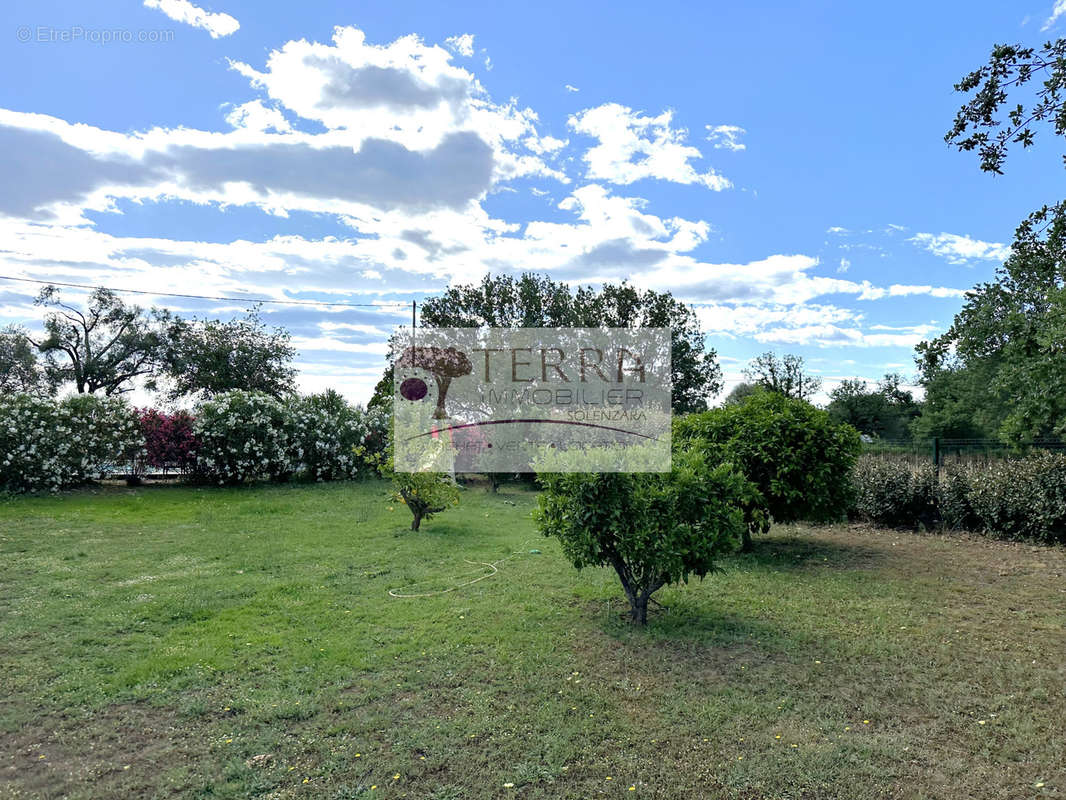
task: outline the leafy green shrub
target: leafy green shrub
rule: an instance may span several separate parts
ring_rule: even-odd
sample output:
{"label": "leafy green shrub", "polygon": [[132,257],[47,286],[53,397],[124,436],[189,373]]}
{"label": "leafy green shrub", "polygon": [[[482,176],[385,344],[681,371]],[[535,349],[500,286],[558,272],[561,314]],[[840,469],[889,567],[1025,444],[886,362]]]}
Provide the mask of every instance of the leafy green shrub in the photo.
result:
{"label": "leafy green shrub", "polygon": [[938,508],[943,525],[949,529],[977,531],[981,529],[981,524],[974,511],[970,497],[973,469],[965,466],[947,468],[943,471],[938,491]]}
{"label": "leafy green shrub", "polygon": [[1022,459],[997,461],[971,469],[969,499],[974,515],[986,533],[998,538],[1013,539],[1030,539],[1048,543],[1055,542],[1066,543],[1066,454],[1043,452]]}
{"label": "leafy green shrub", "polygon": [[234,390],[202,402],[197,411],[194,431],[198,444],[195,472],[202,478],[222,485],[269,477],[275,480],[288,478],[296,468],[292,460],[292,427],[285,403],[266,394]]}
{"label": "leafy green shrub", "polygon": [[826,412],[815,408],[807,402],[767,391],[758,391],[739,404],[680,417],[675,420],[673,434],[678,443],[695,442],[705,449],[710,462],[733,462],[763,495],[771,518],[779,522],[803,519],[819,522],[841,519],[847,512],[851,498],[850,472],[860,450],[859,434],[849,425],[834,423]]}
{"label": "leafy green shrub", "polygon": [[11,492],[55,491],[82,483],[91,477],[129,463],[143,452],[144,442],[136,412],[123,399],[82,394],[58,400],[22,394],[0,394],[0,489]]}
{"label": "leafy green shrub", "polygon": [[1066,453],[1041,452],[1024,458],[995,460],[986,464],[944,468],[938,482],[934,466],[927,464],[917,466],[870,457],[861,458],[853,473],[856,497],[855,510],[859,516],[877,523],[896,526],[931,525],[940,521],[945,527],[981,532],[997,538],[1066,543]]}
{"label": "leafy green shrub", "polygon": [[419,531],[421,522],[459,503],[459,488],[454,477],[454,451],[450,444],[442,440],[436,440],[427,444],[420,460],[421,471],[396,471],[394,467],[393,448],[389,447],[379,469],[382,476],[391,481],[394,489],[394,499],[406,505],[412,515],[411,531]]}
{"label": "leafy green shrub", "polygon": [[558,538],[565,554],[578,570],[588,566],[610,566],[616,571],[629,602],[632,622],[646,624],[649,597],[662,586],[688,580],[690,574],[703,578],[715,568],[714,558],[739,546],[746,524],[742,506],[752,498],[755,487],[728,463],[711,468],[701,449],[692,448],[675,453],[672,472],[612,473],[540,472],[537,479],[543,490],[538,499],[537,524],[542,534]]}
{"label": "leafy green shrub", "polygon": [[938,486],[935,468],[930,464],[917,465],[869,456],[865,456],[859,459],[853,471],[854,509],[859,516],[869,521],[890,526],[931,526],[938,521],[940,514],[938,508]]}
{"label": "leafy green shrub", "polygon": [[443,472],[400,472],[392,474],[392,480],[396,493],[396,500],[405,504],[412,514],[411,531],[418,531],[422,520],[427,519],[459,503],[459,488],[450,474]]}

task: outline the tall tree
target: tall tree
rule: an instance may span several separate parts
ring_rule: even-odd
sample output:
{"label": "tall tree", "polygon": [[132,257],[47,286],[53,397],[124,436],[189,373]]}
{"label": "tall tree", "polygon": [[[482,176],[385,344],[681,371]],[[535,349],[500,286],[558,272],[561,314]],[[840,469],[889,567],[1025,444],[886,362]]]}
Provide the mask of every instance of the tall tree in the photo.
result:
{"label": "tall tree", "polygon": [[912,393],[902,388],[902,376],[894,374],[888,374],[872,388],[864,380],[845,380],[829,393],[831,401],[826,409],[834,421],[847,423],[868,436],[886,439],[909,439],[911,435],[910,424],[921,408],[914,400]]}
{"label": "tall tree", "polygon": [[745,401],[754,394],[764,389],[754,383],[746,382],[737,383],[724,399],[722,405],[727,406],[739,405]]}
{"label": "tall tree", "polygon": [[[1008,440],[1020,443],[1047,436],[1066,436],[1066,355],[1063,336],[1066,326],[1066,203],[1060,200],[1037,210],[1017,228],[1011,254],[991,282],[980,284],[971,291],[949,330],[942,336],[918,346],[917,360],[926,394],[926,410],[915,428],[956,427],[995,433]],[[987,64],[965,76],[954,88],[970,95],[944,139],[962,151],[977,151],[981,170],[1001,174],[1011,147],[1031,148],[1042,126],[1059,136],[1066,135],[1066,38],[1035,48],[1016,45],[995,45]],[[1012,106],[1007,102],[1033,80],[1040,80],[1039,89]]]}
{"label": "tall tree", "polygon": [[36,349],[29,339],[25,330],[19,326],[10,325],[0,329],[0,394],[24,393],[42,397],[48,396],[53,392],[44,370],[38,362]]}
{"label": "tall tree", "polygon": [[44,320],[44,338],[33,342],[45,357],[45,372],[54,387],[72,381],[78,393],[94,393],[100,391],[107,395],[123,394],[134,388],[137,379],[143,379],[150,387],[159,373],[164,352],[164,329],[165,313],[156,311],[147,312],[135,305],[127,305],[112,291],[99,287],[88,296],[84,311],[62,301],[59,290],[53,286],[46,286],[38,296],[35,303],[50,310]]}
{"label": "tall tree", "polygon": [[296,371],[291,364],[297,353],[291,344],[291,333],[282,327],[269,328],[260,317],[259,306],[255,306],[243,316],[228,321],[172,319],[168,332],[167,371],[171,379],[169,394],[172,399],[191,396],[211,397],[234,389],[262,392],[277,398],[294,391]]}
{"label": "tall tree", "polygon": [[973,414],[967,426],[984,435],[996,435],[1020,443],[1050,436],[1066,436],[1066,354],[1063,335],[1066,331],[1066,218],[1056,218],[1041,232],[1029,220],[1019,227],[1011,254],[992,281],[980,284],[968,294],[962,309],[944,335],[918,345],[918,365],[926,392],[926,412],[936,419],[965,423],[964,409]]}
{"label": "tall tree", "polygon": [[518,277],[487,274],[479,284],[451,287],[440,296],[426,300],[421,309],[421,323],[430,327],[617,327],[638,328],[663,327],[672,329],[672,407],[676,414],[706,409],[707,399],[721,390],[721,374],[715,351],[707,348],[695,311],[668,293],[637,289],[627,283],[603,285],[599,290],[584,286],[572,292],[565,283],[554,281],[548,276],[526,273]]}
{"label": "tall tree", "polygon": [[821,388],[821,378],[810,374],[805,370],[803,357],[789,353],[779,358],[772,350],[754,358],[743,372],[749,382],[790,398],[808,400]]}

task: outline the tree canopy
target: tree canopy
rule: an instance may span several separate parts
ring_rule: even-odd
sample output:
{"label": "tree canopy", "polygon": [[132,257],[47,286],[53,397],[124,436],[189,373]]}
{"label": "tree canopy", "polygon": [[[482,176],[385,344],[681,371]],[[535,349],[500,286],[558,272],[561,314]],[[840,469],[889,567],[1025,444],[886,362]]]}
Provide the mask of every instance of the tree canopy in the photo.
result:
{"label": "tree canopy", "polygon": [[766,352],[753,359],[744,371],[745,376],[750,383],[789,398],[807,400],[821,388],[821,378],[810,374],[805,370],[803,357],[789,353],[780,358],[774,352]]}
{"label": "tree canopy", "polygon": [[605,284],[598,290],[585,286],[573,291],[564,283],[543,275],[526,273],[518,277],[486,274],[481,283],[452,287],[439,296],[427,299],[421,309],[421,323],[428,327],[585,327],[670,328],[672,332],[671,350],[672,366],[672,403],[675,414],[706,409],[707,398],[718,393],[723,385],[715,351],[706,347],[702,330],[694,310],[667,293],[638,289],[627,283]]}
{"label": "tree canopy", "polygon": [[127,305],[111,290],[99,288],[89,294],[83,310],[63,301],[56,286],[46,286],[38,296],[35,303],[50,310],[44,318],[44,337],[33,342],[45,357],[45,373],[54,387],[72,381],[78,393],[93,393],[101,391],[106,395],[118,395],[132,390],[138,378],[152,384],[162,368],[165,346],[164,322],[167,315],[154,310],[148,313],[136,305]]}
{"label": "tree canopy", "polygon": [[921,406],[914,399],[912,393],[902,388],[903,378],[898,374],[887,374],[872,389],[864,380],[845,380],[829,393],[831,401],[826,409],[834,421],[849,424],[862,433],[872,437],[892,440],[909,439],[911,435],[911,424],[920,412]]}
{"label": "tree canopy", "polygon": [[[1066,361],[1064,347],[1066,320],[1066,201],[1060,199],[1037,210],[1016,229],[1011,253],[993,280],[974,287],[947,333],[917,347],[917,360],[926,395],[926,409],[914,430],[926,435],[996,435],[1019,444],[1041,437],[1066,435]],[[1066,38],[1035,48],[1018,45],[995,45],[987,64],[966,75],[954,88],[970,94],[944,139],[962,151],[977,151],[981,170],[1001,174],[1011,147],[1031,148],[1042,126],[1058,136],[1066,135]],[[1027,83],[1042,79],[1036,91],[1025,95]],[[1011,97],[1021,94],[1023,101],[1010,106]]]}
{"label": "tree canopy", "polygon": [[40,397],[50,396],[52,388],[42,367],[38,362],[36,349],[29,339],[25,330],[18,326],[10,325],[0,329],[0,394],[24,393]]}
{"label": "tree canopy", "polygon": [[172,319],[169,326],[166,367],[172,382],[169,391],[171,399],[189,396],[213,397],[235,389],[259,392],[278,398],[295,390],[296,369],[291,365],[296,353],[290,342],[291,334],[282,327],[269,328],[264,322],[256,305],[243,316],[228,321]]}

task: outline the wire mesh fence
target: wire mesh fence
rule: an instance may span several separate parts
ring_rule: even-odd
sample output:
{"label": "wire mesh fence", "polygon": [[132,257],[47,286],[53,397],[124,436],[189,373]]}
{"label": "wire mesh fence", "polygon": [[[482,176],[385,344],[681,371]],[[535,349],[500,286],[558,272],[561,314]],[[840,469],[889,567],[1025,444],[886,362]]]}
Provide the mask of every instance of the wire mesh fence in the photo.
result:
{"label": "wire mesh fence", "polygon": [[876,440],[864,443],[862,452],[878,458],[914,464],[928,463],[937,466],[983,463],[1000,459],[1020,458],[1040,450],[1066,452],[1066,442],[1055,440],[1036,441],[1023,446],[1007,444],[995,439],[962,439],[935,438],[918,440]]}

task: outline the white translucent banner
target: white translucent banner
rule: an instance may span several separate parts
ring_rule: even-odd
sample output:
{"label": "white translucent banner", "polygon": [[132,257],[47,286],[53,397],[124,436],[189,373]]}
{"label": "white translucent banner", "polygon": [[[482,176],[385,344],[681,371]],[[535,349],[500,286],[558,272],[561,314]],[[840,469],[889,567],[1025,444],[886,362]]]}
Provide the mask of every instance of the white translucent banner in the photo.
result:
{"label": "white translucent banner", "polygon": [[394,404],[395,467],[399,471],[500,472],[559,471],[606,472],[657,472],[670,470],[671,376],[671,338],[669,329],[557,328],[488,329],[468,328],[399,330],[395,339]]}

